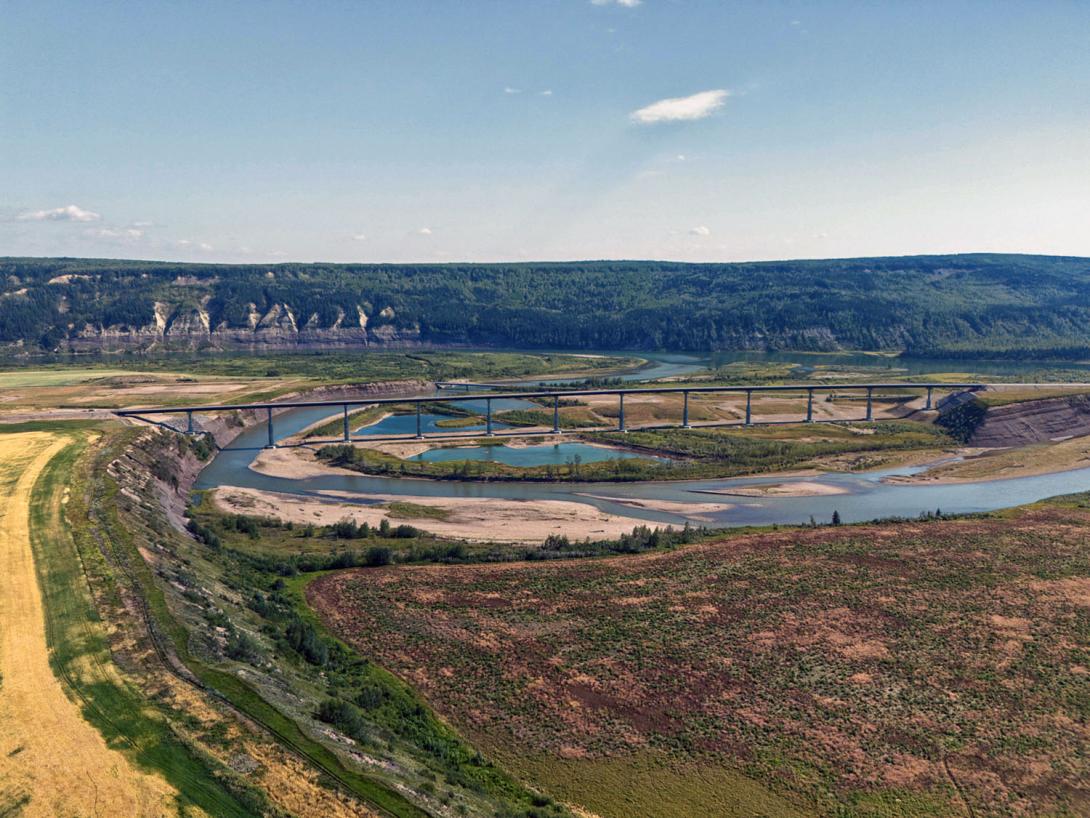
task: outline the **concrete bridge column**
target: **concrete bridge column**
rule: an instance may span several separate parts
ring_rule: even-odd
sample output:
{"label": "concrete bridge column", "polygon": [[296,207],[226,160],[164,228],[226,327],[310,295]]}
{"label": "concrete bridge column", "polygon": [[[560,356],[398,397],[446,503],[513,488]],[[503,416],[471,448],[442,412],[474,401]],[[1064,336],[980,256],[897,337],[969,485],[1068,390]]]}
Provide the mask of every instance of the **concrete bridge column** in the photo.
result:
{"label": "concrete bridge column", "polygon": [[927,389],[927,393],[926,404],[925,409],[930,410],[933,408],[933,387],[929,386]]}
{"label": "concrete bridge column", "polygon": [[752,390],[747,390],[746,394],[745,426],[751,425],[751,410]]}
{"label": "concrete bridge column", "polygon": [[492,417],[492,402],[491,398],[486,398],[486,436],[493,436]]}
{"label": "concrete bridge column", "polygon": [[422,429],[421,406],[421,402],[416,402],[416,439],[423,439]]}
{"label": "concrete bridge column", "polygon": [[349,415],[348,404],[343,404],[343,438],[344,442],[349,442],[350,440]]}
{"label": "concrete bridge column", "polygon": [[193,411],[187,411],[187,433],[191,435],[194,433]]}
{"label": "concrete bridge column", "polygon": [[267,448],[275,448],[275,442],[273,420],[273,412],[271,407],[267,407]]}
{"label": "concrete bridge column", "polygon": [[682,427],[686,429],[691,428],[689,421],[689,392],[685,391],[683,394],[684,398],[683,413],[683,422]]}
{"label": "concrete bridge column", "polygon": [[806,423],[813,423],[813,405],[814,389],[808,389],[808,397],[807,408]]}
{"label": "concrete bridge column", "polygon": [[553,411],[553,434],[560,434],[559,413],[559,396],[554,394]]}
{"label": "concrete bridge column", "polygon": [[618,431],[622,432],[626,432],[624,408],[624,393],[619,393],[619,420]]}
{"label": "concrete bridge column", "polygon": [[868,421],[873,420],[873,387],[867,387],[866,419]]}

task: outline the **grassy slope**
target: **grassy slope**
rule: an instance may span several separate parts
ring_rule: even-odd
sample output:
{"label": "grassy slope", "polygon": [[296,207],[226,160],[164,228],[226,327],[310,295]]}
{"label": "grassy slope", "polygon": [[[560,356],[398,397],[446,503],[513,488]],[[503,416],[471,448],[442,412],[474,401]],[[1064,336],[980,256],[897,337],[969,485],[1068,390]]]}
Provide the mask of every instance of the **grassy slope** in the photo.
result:
{"label": "grassy slope", "polygon": [[[117,485],[110,480],[103,501],[103,523],[115,547],[129,553],[133,580],[138,586],[158,627],[178,657],[200,682],[274,735],[282,744],[306,759],[350,791],[386,814],[400,818],[425,818],[426,814],[414,806],[401,795],[376,781],[346,768],[335,754],[303,733],[297,724],[264,699],[255,688],[233,674],[206,663],[190,651],[190,635],[183,624],[170,609],[163,591],[150,568],[137,552],[131,532],[118,513],[116,505]],[[116,454],[133,442],[131,436],[113,440]]]}
{"label": "grassy slope", "polygon": [[808,813],[754,780],[734,770],[707,764],[673,765],[650,753],[623,758],[573,760],[533,755],[515,754],[504,758],[505,763],[531,780],[536,781],[563,800],[580,804],[586,809],[605,818],[621,815],[643,818],[677,818],[681,816],[714,816],[718,818],[802,818]]}
{"label": "grassy slope", "polygon": [[111,668],[112,662],[108,639],[93,602],[84,572],[91,571],[107,576],[110,571],[90,542],[77,550],[76,540],[86,531],[73,532],[61,501],[66,489],[72,488],[69,503],[78,504],[81,485],[76,466],[86,454],[87,436],[85,431],[51,461],[36,484],[31,503],[32,544],[44,599],[53,668],[81,705],[85,717],[103,734],[111,745],[123,748],[144,769],[158,772],[180,791],[180,808],[191,803],[212,815],[243,816],[254,814],[229,793],[206,765],[179,741],[164,718]]}

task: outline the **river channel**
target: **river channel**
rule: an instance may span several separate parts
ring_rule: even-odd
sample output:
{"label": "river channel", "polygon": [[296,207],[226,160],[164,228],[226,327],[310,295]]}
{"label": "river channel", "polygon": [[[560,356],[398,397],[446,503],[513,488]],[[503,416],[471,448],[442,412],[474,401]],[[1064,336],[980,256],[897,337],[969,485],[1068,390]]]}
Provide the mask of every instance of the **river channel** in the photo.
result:
{"label": "river channel", "polygon": [[[750,497],[722,494],[742,488],[793,482],[791,477],[773,476],[691,481],[622,483],[541,483],[446,481],[332,474],[302,479],[284,479],[260,474],[248,468],[267,440],[266,426],[262,423],[246,430],[202,471],[195,486],[201,490],[226,485],[308,495],[333,490],[361,495],[378,494],[442,497],[486,497],[533,500],[566,500],[587,503],[609,513],[676,525],[687,521],[721,527],[772,524],[803,524],[811,520],[828,521],[835,510],[846,523],[890,517],[911,517],[939,509],[946,513],[980,512],[1024,504],[1055,495],[1090,490],[1090,468],[1043,475],[952,484],[908,484],[884,482],[885,477],[918,473],[920,467],[903,467],[871,472],[827,473],[798,479],[824,487],[828,494],[804,496],[772,496]],[[275,430],[278,441],[334,414],[328,407],[291,410],[275,417]],[[709,360],[681,355],[660,357],[641,372],[644,378],[678,374],[706,367]],[[722,503],[731,507],[716,512],[698,511],[691,515],[634,508],[622,501],[648,500],[695,504]],[[554,460],[535,460],[537,454],[522,455],[514,462],[562,462],[570,456],[563,442],[557,450],[551,442],[539,453]],[[394,416],[382,433],[415,433],[415,416]],[[948,364],[928,371],[951,371]],[[1006,375],[1019,369],[1003,366]],[[429,426],[439,419],[429,416]],[[472,458],[487,456],[474,452]]]}

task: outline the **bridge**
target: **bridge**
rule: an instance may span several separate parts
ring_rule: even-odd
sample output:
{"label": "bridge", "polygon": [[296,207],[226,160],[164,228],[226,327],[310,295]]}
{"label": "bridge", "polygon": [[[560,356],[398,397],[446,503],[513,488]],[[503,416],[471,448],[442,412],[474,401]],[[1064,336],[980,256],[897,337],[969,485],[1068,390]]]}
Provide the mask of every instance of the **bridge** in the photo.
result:
{"label": "bridge", "polygon": [[743,424],[718,423],[700,425],[753,425],[752,400],[754,394],[771,393],[806,394],[805,422],[844,422],[844,419],[818,419],[814,417],[814,393],[833,393],[858,392],[866,401],[865,415],[857,421],[872,421],[875,392],[895,390],[917,392],[926,396],[925,409],[935,408],[934,390],[962,392],[986,388],[986,383],[895,382],[885,383],[703,386],[670,386],[643,388],[608,388],[474,393],[449,397],[401,397],[188,406],[117,410],[114,415],[163,426],[178,432],[183,431],[148,416],[185,415],[186,421],[185,434],[198,434],[193,417],[198,414],[246,410],[266,412],[269,448],[275,447],[274,412],[291,409],[328,407],[341,410],[343,418],[342,440],[349,443],[352,439],[349,414],[350,408],[389,405],[416,405],[416,435],[398,436],[398,439],[422,439],[439,436],[422,432],[422,410],[425,405],[439,403],[485,402],[485,436],[494,436],[492,404],[494,400],[519,399],[543,401],[546,411],[551,400],[552,423],[551,434],[561,435],[560,413],[561,401],[566,398],[597,396],[618,396],[618,432],[626,432],[625,396],[679,394],[683,396],[681,424],[658,424],[655,428],[691,428],[689,407],[690,396],[712,394],[746,394],[745,419]]}

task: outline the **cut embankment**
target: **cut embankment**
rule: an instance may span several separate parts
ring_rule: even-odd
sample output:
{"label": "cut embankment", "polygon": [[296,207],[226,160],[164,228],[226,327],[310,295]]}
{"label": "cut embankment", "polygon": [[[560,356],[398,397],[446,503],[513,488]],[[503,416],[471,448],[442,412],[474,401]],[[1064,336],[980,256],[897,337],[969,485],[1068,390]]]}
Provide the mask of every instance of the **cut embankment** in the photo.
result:
{"label": "cut embankment", "polygon": [[973,446],[986,448],[1023,446],[1060,440],[1072,437],[1090,435],[1090,395],[1078,394],[988,407],[973,430],[969,441]]}
{"label": "cut embankment", "polygon": [[10,810],[21,815],[148,815],[173,814],[174,791],[162,778],[136,770],[122,753],[108,746],[100,733],[81,716],[79,705],[69,699],[51,668],[43,607],[30,539],[30,499],[36,482],[49,461],[71,441],[67,438],[45,433],[0,435],[0,662],[0,811]]}

